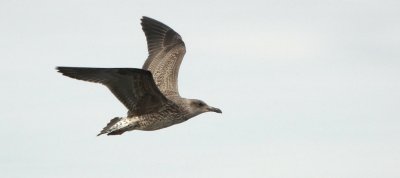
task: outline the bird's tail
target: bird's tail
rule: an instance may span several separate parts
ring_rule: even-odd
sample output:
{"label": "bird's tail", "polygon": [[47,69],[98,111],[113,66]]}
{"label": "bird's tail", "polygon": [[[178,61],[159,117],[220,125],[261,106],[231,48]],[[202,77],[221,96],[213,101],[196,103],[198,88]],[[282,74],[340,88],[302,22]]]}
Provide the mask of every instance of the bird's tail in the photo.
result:
{"label": "bird's tail", "polygon": [[103,134],[112,135],[119,135],[123,133],[124,132],[126,131],[122,130],[118,130],[118,128],[111,128],[123,118],[121,117],[116,117],[110,120],[110,121],[102,130],[97,136],[99,136]]}

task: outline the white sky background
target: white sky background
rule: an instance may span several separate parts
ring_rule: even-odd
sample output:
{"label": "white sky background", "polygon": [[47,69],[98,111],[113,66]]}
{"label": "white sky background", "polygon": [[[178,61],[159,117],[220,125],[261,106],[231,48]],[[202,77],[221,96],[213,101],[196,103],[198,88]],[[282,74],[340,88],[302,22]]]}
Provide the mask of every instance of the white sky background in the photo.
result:
{"label": "white sky background", "polygon": [[[16,178],[37,177],[44,178],[49,177],[218,177],[337,178],[392,178],[400,176],[400,110],[400,1],[371,0],[367,1],[263,1],[250,0],[242,1],[199,1],[195,2],[174,0],[164,1],[113,1],[97,0],[53,1],[0,0],[0,75],[2,79],[0,97],[0,177]],[[133,131],[116,137],[95,136],[114,116],[125,116],[127,109],[103,86],[64,77],[55,71],[55,66],[122,67],[141,67],[147,56],[145,37],[141,29],[140,19],[143,14],[162,21],[180,33],[186,43],[187,53],[181,68],[179,82],[181,95],[190,98],[199,98],[223,110],[223,114],[206,113],[181,124],[154,132]]]}

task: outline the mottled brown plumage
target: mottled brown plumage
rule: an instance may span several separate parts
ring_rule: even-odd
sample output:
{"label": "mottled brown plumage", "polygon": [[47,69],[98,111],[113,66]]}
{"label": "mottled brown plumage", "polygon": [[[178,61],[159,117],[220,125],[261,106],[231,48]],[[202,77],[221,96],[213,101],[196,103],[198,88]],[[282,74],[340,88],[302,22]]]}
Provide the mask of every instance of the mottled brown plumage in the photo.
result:
{"label": "mottled brown plumage", "polygon": [[161,129],[176,124],[183,122],[199,114],[210,111],[214,112],[221,113],[221,110],[209,106],[200,100],[194,99],[188,99],[180,97],[177,84],[179,68],[186,51],[184,43],[179,34],[169,27],[162,23],[153,19],[143,16],[141,24],[147,40],[149,55],[142,69],[126,68],[97,68],[75,67],[57,67],[57,70],[64,75],[73,78],[91,82],[100,83],[108,87],[113,94],[123,103],[128,110],[127,117],[116,117],[109,122],[98,135],[104,134],[113,135],[120,135],[126,131],[135,130],[144,130],[148,131]]}
{"label": "mottled brown plumage", "polygon": [[185,45],[180,35],[173,30],[169,27],[153,19],[147,17],[143,17],[141,25],[144,32],[146,36],[148,47],[149,55],[146,61],[143,66],[143,69],[151,71],[154,79],[157,85],[160,89],[163,94],[167,95],[179,95],[178,88],[178,74],[180,65],[186,52]]}

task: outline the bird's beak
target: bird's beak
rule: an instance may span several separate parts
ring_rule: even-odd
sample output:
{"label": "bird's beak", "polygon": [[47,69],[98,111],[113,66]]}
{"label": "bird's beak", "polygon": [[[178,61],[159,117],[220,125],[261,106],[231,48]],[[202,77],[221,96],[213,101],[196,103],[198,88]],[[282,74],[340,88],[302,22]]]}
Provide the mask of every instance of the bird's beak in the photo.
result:
{"label": "bird's beak", "polygon": [[212,107],[209,107],[208,110],[212,112],[221,113],[223,112],[220,110],[220,109]]}

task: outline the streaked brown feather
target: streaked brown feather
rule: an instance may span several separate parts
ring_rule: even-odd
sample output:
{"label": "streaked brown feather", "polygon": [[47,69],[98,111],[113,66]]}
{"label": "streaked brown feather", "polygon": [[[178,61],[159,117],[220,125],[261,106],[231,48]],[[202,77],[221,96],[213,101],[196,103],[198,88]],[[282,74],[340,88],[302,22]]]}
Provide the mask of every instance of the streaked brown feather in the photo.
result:
{"label": "streaked brown feather", "polygon": [[162,93],[167,96],[172,95],[179,95],[178,88],[178,78],[179,68],[184,56],[186,52],[185,45],[180,35],[172,29],[166,25],[158,21],[148,17],[143,17],[141,25],[144,32],[147,40],[149,56],[142,68],[152,72],[156,84],[159,88]]}

